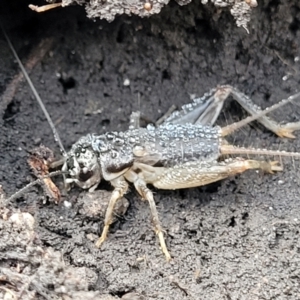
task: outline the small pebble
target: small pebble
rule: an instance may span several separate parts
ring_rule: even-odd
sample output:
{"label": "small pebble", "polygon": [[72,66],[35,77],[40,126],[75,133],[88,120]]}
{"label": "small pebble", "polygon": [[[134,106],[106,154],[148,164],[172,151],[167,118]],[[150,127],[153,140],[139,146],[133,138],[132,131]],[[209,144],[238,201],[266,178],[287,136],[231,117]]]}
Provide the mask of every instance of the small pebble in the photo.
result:
{"label": "small pebble", "polygon": [[64,201],[64,205],[66,208],[70,208],[72,206],[71,202],[67,201]]}
{"label": "small pebble", "polygon": [[128,78],[124,80],[123,85],[126,86],[130,86],[130,80]]}

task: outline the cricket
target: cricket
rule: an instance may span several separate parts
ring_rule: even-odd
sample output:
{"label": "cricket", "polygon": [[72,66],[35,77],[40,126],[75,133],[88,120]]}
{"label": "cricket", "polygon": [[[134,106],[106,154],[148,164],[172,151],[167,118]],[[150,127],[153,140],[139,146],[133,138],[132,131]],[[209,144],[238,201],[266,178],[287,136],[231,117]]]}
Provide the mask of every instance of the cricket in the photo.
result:
{"label": "cricket", "polygon": [[[35,184],[40,183],[47,187],[48,195],[58,200],[61,194],[50,178],[62,173],[65,187],[68,191],[73,184],[93,192],[102,179],[108,182],[114,187],[106,212],[103,231],[95,246],[100,248],[107,238],[113,218],[115,204],[128,190],[129,184],[133,185],[143,200],[149,201],[152,222],[162,251],[167,261],[171,260],[171,255],[166,245],[153,194],[148,185],[152,185],[156,188],[170,190],[191,188],[206,185],[244,172],[250,169],[258,169],[268,173],[282,171],[282,166],[276,161],[249,159],[252,154],[267,157],[279,157],[283,156],[300,158],[300,152],[291,152],[252,148],[247,148],[229,144],[226,137],[247,124],[255,120],[281,138],[295,138],[293,132],[300,129],[300,122],[281,124],[268,117],[267,114],[287,104],[300,99],[300,93],[295,94],[268,108],[263,110],[244,94],[230,85],[218,86],[200,98],[194,99],[192,103],[186,104],[180,109],[165,117],[160,125],[151,124],[144,128],[140,127],[140,112],[133,112],[129,119],[129,130],[122,132],[108,132],[104,134],[88,134],[77,141],[69,151],[65,150],[53,123],[26,71],[4,30],[8,43],[24,75],[43,111],[53,131],[54,139],[58,142],[63,158],[57,161],[47,149],[41,147],[35,151],[29,161],[30,165],[38,179],[10,197],[5,201],[10,202]],[[222,127],[214,125],[223,107],[224,103],[231,96],[250,116],[238,122]],[[54,168],[61,167],[61,171],[49,172]]]}

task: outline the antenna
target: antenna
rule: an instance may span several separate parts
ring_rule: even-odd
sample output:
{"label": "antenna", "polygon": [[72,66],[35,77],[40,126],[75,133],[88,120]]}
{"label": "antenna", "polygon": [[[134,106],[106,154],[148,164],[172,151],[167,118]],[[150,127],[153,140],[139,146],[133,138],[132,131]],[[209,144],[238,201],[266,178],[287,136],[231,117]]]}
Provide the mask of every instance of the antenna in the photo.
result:
{"label": "antenna", "polygon": [[35,181],[31,182],[21,189],[8,198],[6,200],[5,198],[2,204],[0,201],[0,208],[3,204],[3,206],[6,206],[6,204],[17,198],[26,192],[28,189],[37,184],[43,184],[43,179],[54,177],[54,176],[67,174],[69,173],[64,171],[58,170],[60,171],[55,171],[43,176],[41,176],[37,179]]}
{"label": "antenna", "polygon": [[57,130],[41,99],[30,78],[27,72],[13,46],[4,28],[0,22],[0,24],[1,28],[5,38],[14,56],[18,63],[20,68],[32,91],[44,114],[52,130],[55,141],[57,142],[59,146],[63,156],[66,158],[67,154],[62,143]]}

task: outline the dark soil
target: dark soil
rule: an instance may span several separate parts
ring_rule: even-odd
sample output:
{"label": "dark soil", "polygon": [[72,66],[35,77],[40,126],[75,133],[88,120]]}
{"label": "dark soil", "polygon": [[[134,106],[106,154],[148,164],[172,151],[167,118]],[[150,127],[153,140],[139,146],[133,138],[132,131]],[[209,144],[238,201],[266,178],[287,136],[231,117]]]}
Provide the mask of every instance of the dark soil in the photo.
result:
{"label": "dark soil", "polygon": [[[57,205],[48,200],[40,187],[35,187],[9,205],[8,218],[14,211],[29,212],[36,219],[35,234],[22,237],[23,231],[2,220],[0,237],[1,269],[24,275],[19,286],[12,284],[13,275],[0,271],[0,299],[4,288],[18,293],[23,286],[22,299],[102,299],[100,295],[108,294],[116,298],[137,299],[300,299],[299,186],[299,160],[283,159],[284,171],[273,175],[267,175],[251,171],[206,187],[175,191],[154,190],[155,198],[169,249],[173,258],[169,264],[165,261],[152,227],[147,202],[142,202],[133,187],[126,197],[130,204],[128,210],[112,227],[107,241],[100,250],[94,247],[94,237],[101,233],[102,220],[82,212],[82,190],[75,188]],[[52,39],[52,47],[30,73],[32,79],[56,125],[66,149],[88,132],[104,133],[109,130],[127,130],[130,112],[140,110],[147,119],[155,121],[174,104],[179,106],[190,101],[190,94],[200,95],[219,84],[230,84],[238,88],[263,107],[269,106],[298,91],[300,82],[299,78],[300,10],[299,1],[261,0],[253,11],[248,35],[244,29],[238,28],[229,12],[221,12],[210,6],[202,6],[199,0],[183,7],[173,3],[162,10],[161,14],[145,19],[123,16],[111,23],[88,20],[82,7],[58,9],[42,14],[31,12],[19,1],[6,1],[6,8],[0,7],[0,18],[23,62],[29,61],[30,54],[44,38]],[[9,196],[35,178],[26,163],[28,151],[42,144],[60,154],[50,128],[24,79],[19,83],[14,98],[0,112],[0,183]],[[279,138],[255,123],[232,135],[235,144],[296,151],[300,148],[300,139],[290,140]],[[4,94],[19,70],[4,38],[0,34],[0,93]],[[245,116],[235,102],[229,100],[218,124],[232,122]],[[282,121],[298,121],[300,117],[300,105],[289,105],[274,113],[275,117]],[[57,177],[56,182],[61,188],[62,179]],[[34,279],[25,286],[27,276]],[[103,184],[99,188],[111,189],[109,185]],[[123,85],[126,79],[130,80],[130,86]],[[67,284],[66,277],[73,283]]]}

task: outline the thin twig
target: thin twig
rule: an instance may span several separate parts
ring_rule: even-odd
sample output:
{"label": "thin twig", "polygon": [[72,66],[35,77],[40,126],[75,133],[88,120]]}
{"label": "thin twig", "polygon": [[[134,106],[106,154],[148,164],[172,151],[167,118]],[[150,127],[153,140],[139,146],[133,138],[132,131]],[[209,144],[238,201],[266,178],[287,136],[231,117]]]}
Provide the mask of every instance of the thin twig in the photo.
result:
{"label": "thin twig", "polygon": [[34,5],[30,4],[28,7],[32,10],[38,12],[38,13],[47,11],[51,9],[58,8],[56,7],[61,7],[62,5],[62,3],[51,3],[53,4],[44,5],[39,7],[39,6]]}

